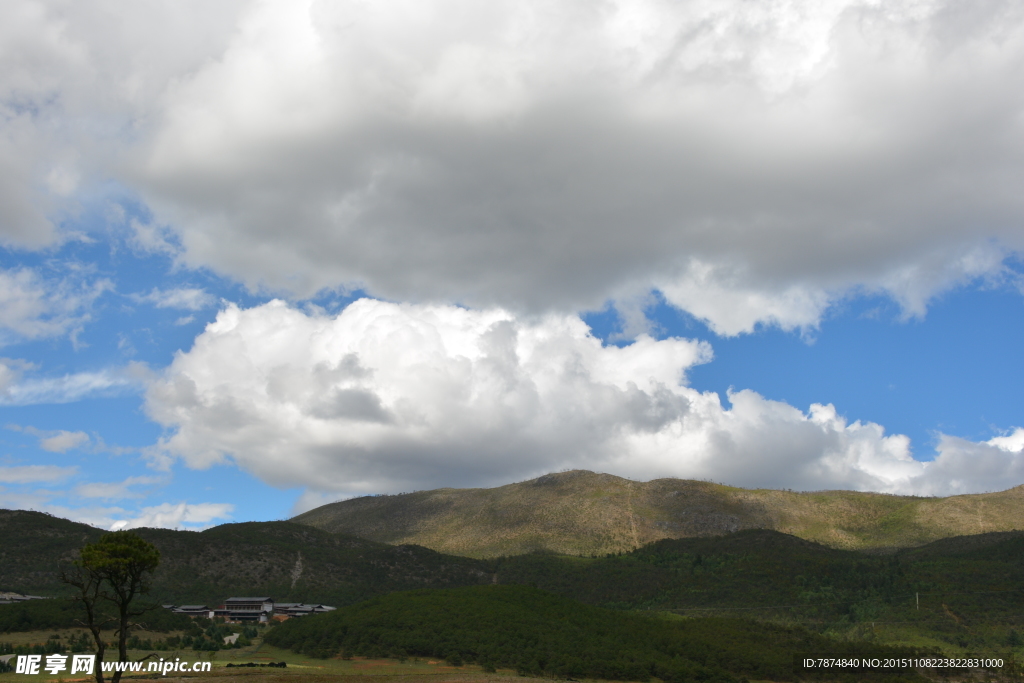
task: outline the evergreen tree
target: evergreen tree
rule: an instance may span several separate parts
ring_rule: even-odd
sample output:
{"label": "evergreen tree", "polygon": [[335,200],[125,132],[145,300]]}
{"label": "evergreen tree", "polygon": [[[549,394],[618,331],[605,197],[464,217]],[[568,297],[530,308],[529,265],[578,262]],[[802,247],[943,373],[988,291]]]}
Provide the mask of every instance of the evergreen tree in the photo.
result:
{"label": "evergreen tree", "polygon": [[[86,625],[92,633],[97,647],[95,674],[97,683],[103,683],[102,665],[105,647],[101,635],[102,628],[112,624],[117,626],[118,646],[118,661],[128,661],[127,646],[133,617],[142,616],[149,608],[132,607],[137,598],[149,591],[149,578],[159,563],[160,555],[155,546],[129,531],[118,531],[106,534],[94,543],[83,546],[72,569],[62,572],[62,580],[78,589],[77,599],[83,604],[86,614]],[[116,671],[112,678],[112,683],[119,683],[122,672]],[[104,608],[112,608],[113,614],[108,613]]]}

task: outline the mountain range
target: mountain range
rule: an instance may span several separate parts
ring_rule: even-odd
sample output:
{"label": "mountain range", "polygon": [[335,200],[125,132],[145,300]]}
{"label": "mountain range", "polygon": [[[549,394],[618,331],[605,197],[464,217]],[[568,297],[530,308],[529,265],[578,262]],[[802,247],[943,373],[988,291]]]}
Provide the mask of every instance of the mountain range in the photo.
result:
{"label": "mountain range", "polygon": [[[787,624],[803,624],[837,636],[989,652],[1019,640],[1024,628],[1024,532],[996,532],[948,538],[884,554],[834,548],[769,529],[742,529],[718,535],[705,528],[701,537],[658,540],[628,552],[582,557],[540,552],[491,558],[472,558],[446,554],[416,545],[391,545],[290,522],[252,522],[222,525],[201,532],[154,529],[134,530],[157,547],[162,557],[148,598],[157,603],[218,604],[231,595],[268,595],[282,602],[328,603],[341,607],[399,591],[491,585],[522,585],[606,609],[672,611],[691,616],[732,615]],[[59,579],[60,564],[69,562],[83,544],[98,539],[103,530],[37,512],[0,509],[0,590],[55,597],[71,593]],[[13,605],[0,605],[0,631],[59,626],[55,600],[35,600]]]}
{"label": "mountain range", "polygon": [[1001,492],[940,497],[922,497],[848,491],[803,492],[737,488],[709,482],[667,478],[642,482],[576,469],[494,488],[453,489],[447,488],[394,495],[368,496],[328,504],[294,517],[292,521],[336,533],[343,533],[387,544],[417,544],[444,553],[477,558],[508,556],[540,551],[581,556],[628,552],[657,540],[715,536],[746,529],[775,530],[838,549],[887,551],[918,546],[949,537],[1024,529],[1024,485]]}

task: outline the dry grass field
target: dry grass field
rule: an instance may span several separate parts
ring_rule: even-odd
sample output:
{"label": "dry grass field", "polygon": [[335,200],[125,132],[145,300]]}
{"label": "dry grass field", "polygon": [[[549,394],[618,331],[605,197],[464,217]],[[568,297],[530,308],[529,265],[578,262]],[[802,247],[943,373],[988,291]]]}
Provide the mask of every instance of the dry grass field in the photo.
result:
{"label": "dry grass field", "polygon": [[742,529],[759,528],[777,530],[840,549],[886,549],[917,546],[947,537],[1024,528],[1024,486],[997,493],[928,498],[845,491],[803,492],[743,489],[706,482],[672,479],[637,482],[605,474],[573,470],[491,489],[442,489],[389,496],[365,497],[329,504],[298,516],[292,521],[390,544],[418,544],[444,553],[481,558],[544,551],[570,555],[601,555],[628,551],[659,539],[717,535]]}
{"label": "dry grass field", "polygon": [[[480,666],[468,665],[453,668],[442,661],[418,658],[406,660],[353,658],[345,660],[338,658],[316,659],[264,644],[256,644],[250,647],[214,652],[197,652],[185,650],[167,652],[129,651],[129,657],[134,661],[152,654],[154,659],[180,659],[186,662],[210,661],[212,666],[211,672],[164,676],[155,673],[125,674],[122,680],[188,681],[193,683],[200,679],[214,679],[219,683],[264,683],[308,681],[337,681],[342,676],[345,683],[383,683],[394,679],[405,683],[433,683],[523,681],[522,677],[509,670],[486,674]],[[43,643],[54,634],[68,641],[78,629],[55,630],[0,634],[0,641],[17,645]],[[30,676],[13,673],[0,674],[0,682],[65,683],[94,681],[92,677],[50,675],[45,673]],[[237,665],[249,663],[265,664],[285,661],[286,668],[242,668]],[[149,634],[139,630],[139,637],[156,636],[163,637],[168,634]],[[113,632],[106,636],[113,640]],[[112,656],[108,651],[108,662]]]}

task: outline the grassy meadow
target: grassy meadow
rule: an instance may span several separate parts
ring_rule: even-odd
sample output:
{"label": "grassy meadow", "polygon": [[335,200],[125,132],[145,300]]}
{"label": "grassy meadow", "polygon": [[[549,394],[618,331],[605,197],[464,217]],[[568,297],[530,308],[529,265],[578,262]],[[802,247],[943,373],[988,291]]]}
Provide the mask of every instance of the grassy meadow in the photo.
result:
{"label": "grassy meadow", "polygon": [[[213,652],[198,652],[188,649],[155,652],[151,650],[129,649],[129,657],[136,661],[148,656],[170,660],[177,658],[187,662],[210,661],[213,669],[207,673],[190,673],[186,676],[157,676],[158,680],[171,681],[213,678],[222,683],[258,680],[262,683],[270,683],[277,680],[298,681],[334,680],[344,675],[346,683],[366,683],[391,680],[398,676],[403,683],[441,683],[445,681],[501,681],[523,680],[513,670],[485,673],[482,667],[470,664],[451,666],[442,659],[420,658],[375,658],[355,657],[343,659],[339,657],[315,658],[256,641],[252,646]],[[50,629],[35,631],[6,633],[0,636],[0,642],[15,645],[43,644],[57,636],[66,643],[88,633],[81,629]],[[63,682],[93,680],[78,676],[24,675],[0,672],[0,681],[41,683],[45,681]],[[170,636],[182,636],[184,632],[160,632],[138,631],[132,633],[143,639],[161,639]],[[286,668],[251,668],[238,666],[247,663],[263,664],[285,662]],[[123,679],[153,680],[154,673],[144,672],[140,674],[124,674]],[[105,639],[111,641],[116,637],[113,631],[104,632]],[[112,661],[115,656],[108,652],[107,660]]]}

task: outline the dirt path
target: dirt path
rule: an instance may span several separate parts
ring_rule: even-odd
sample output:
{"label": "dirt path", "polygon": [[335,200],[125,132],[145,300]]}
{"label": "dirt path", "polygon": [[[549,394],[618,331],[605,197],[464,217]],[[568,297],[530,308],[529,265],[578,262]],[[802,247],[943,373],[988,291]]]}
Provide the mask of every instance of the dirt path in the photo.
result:
{"label": "dirt path", "polygon": [[634,490],[635,482],[630,481],[628,485],[627,512],[629,517],[631,533],[633,540],[633,549],[638,549],[640,545],[634,513],[633,504]]}

